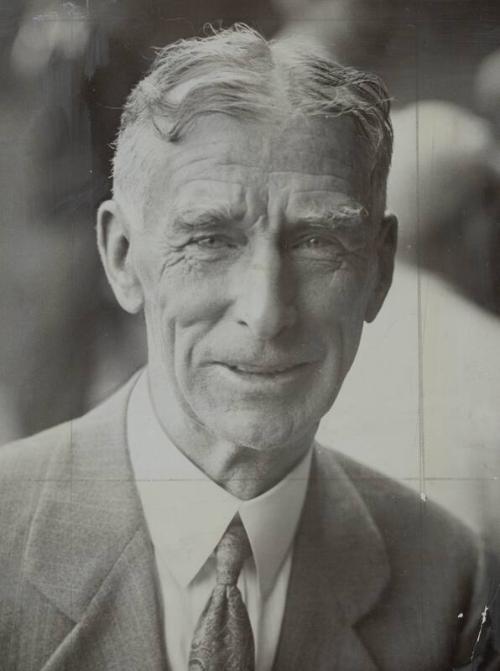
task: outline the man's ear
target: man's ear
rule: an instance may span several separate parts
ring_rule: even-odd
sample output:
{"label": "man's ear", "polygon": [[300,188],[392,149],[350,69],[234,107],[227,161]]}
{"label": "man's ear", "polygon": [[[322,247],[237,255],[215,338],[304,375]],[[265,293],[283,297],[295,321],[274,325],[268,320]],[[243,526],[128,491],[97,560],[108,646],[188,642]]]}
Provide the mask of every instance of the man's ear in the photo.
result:
{"label": "man's ear", "polygon": [[370,322],[374,320],[382,306],[392,282],[395,255],[397,244],[397,236],[398,222],[396,217],[391,214],[386,214],[382,220],[376,242],[376,259],[377,265],[376,276],[372,294],[368,303],[365,315],[365,321]]}
{"label": "man's ear", "polygon": [[97,242],[100,255],[108,280],[120,305],[128,312],[134,314],[142,309],[144,301],[142,287],[131,260],[130,247],[131,243],[129,226],[121,209],[115,201],[109,200],[102,203],[97,213]]}

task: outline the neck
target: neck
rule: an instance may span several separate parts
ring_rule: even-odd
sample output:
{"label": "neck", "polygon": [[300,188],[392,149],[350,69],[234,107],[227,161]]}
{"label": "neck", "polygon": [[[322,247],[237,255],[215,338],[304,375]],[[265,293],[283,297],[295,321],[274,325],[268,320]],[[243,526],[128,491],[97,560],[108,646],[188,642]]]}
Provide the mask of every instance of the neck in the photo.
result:
{"label": "neck", "polygon": [[270,489],[286,476],[303,458],[313,443],[316,427],[300,439],[292,439],[285,444],[261,449],[246,446],[216,437],[199,424],[189,419],[175,404],[168,402],[161,390],[156,388],[150,377],[150,393],[156,414],[165,432],[180,451],[212,480],[235,497],[244,500],[252,499]]}

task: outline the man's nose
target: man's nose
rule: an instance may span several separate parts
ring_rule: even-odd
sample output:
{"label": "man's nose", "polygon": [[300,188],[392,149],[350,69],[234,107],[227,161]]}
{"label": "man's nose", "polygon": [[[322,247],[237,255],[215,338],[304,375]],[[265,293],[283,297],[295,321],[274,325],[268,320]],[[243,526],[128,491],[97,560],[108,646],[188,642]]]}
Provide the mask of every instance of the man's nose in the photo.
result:
{"label": "man's nose", "polygon": [[292,277],[287,276],[279,249],[266,249],[254,254],[249,262],[245,272],[239,279],[239,289],[235,304],[235,316],[239,324],[248,328],[256,338],[263,340],[270,340],[295,323],[297,318],[296,308],[293,301],[294,293]]}

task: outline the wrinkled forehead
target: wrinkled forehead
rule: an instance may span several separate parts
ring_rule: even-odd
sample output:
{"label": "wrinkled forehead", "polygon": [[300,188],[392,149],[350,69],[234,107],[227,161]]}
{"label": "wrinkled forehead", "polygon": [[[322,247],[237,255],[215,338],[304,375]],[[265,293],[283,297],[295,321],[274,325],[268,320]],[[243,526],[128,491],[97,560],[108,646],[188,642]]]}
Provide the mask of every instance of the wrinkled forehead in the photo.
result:
{"label": "wrinkled forehead", "polygon": [[307,211],[308,207],[362,206],[369,211],[371,206],[371,161],[365,145],[358,136],[354,123],[348,117],[330,118],[297,118],[279,126],[268,123],[239,122],[222,115],[212,115],[198,122],[185,137],[173,144],[158,138],[157,142],[167,146],[158,147],[157,165],[150,187],[150,202],[153,210],[159,207],[164,211],[209,207],[215,203],[242,210],[265,210],[270,213],[277,209],[293,217],[293,210]]}

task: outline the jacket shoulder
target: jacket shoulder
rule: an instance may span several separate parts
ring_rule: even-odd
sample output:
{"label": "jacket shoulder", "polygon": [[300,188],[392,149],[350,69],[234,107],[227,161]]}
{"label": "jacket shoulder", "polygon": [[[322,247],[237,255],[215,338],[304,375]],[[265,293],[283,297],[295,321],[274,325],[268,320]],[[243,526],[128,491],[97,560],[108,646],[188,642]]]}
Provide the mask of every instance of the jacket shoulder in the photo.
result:
{"label": "jacket shoulder", "polygon": [[368,640],[378,640],[386,629],[395,631],[409,623],[414,622],[415,608],[420,612],[420,625],[401,634],[402,638],[415,644],[416,656],[421,640],[434,641],[437,650],[447,650],[450,658],[454,656],[463,665],[470,655],[477,633],[482,610],[491,599],[500,575],[497,559],[488,553],[479,537],[454,515],[411,488],[344,455],[321,447],[319,459],[325,469],[338,467],[352,484],[376,527],[384,545],[390,572],[390,580],[377,608],[378,618],[367,618],[363,627]]}
{"label": "jacket shoulder", "polygon": [[0,557],[3,549],[7,552],[6,560],[11,557],[17,542],[28,532],[43,486],[49,478],[63,477],[63,465],[69,463],[72,424],[68,422],[35,435],[8,444],[0,447],[0,533],[4,539],[9,538],[14,542],[12,546],[5,542],[0,545]]}
{"label": "jacket shoulder", "polygon": [[130,380],[104,401],[82,416],[71,420],[31,436],[0,447],[0,480],[3,487],[15,482],[26,485],[44,482],[50,470],[50,478],[68,476],[65,469],[69,468],[73,450],[77,450],[89,437],[98,441],[105,428],[119,426],[120,438],[122,433],[128,398],[137,378],[137,373]]}
{"label": "jacket shoulder", "polygon": [[384,544],[393,575],[398,577],[402,584],[414,581],[432,592],[437,599],[441,591],[454,591],[463,595],[472,594],[477,588],[477,582],[483,583],[479,590],[488,595],[500,573],[497,560],[489,554],[479,536],[452,513],[408,486],[354,460],[347,456],[326,448],[320,448],[320,461],[328,468],[328,462],[337,464],[352,484],[378,530]]}
{"label": "jacket shoulder", "polygon": [[14,591],[20,583],[23,567],[23,560],[29,540],[33,520],[36,514],[40,496],[46,482],[60,471],[51,469],[54,461],[60,460],[70,444],[71,424],[63,424],[34,436],[13,442],[0,448],[0,536],[2,540],[0,544],[0,604],[3,600],[4,608],[0,614],[0,643],[2,639],[2,618],[9,615],[9,606],[12,602]]}
{"label": "jacket shoulder", "polygon": [[[135,374],[132,379],[102,403],[83,416],[69,421],[34,435],[0,447],[0,537],[9,541],[0,543],[0,564],[16,562],[23,547],[22,538],[25,542],[44,487],[50,485],[51,495],[57,497],[74,474],[78,464],[84,464],[83,472],[85,476],[96,472],[106,459],[102,445],[113,441],[122,443],[125,435],[125,417],[128,398],[136,378]],[[85,471],[87,462],[91,468]]]}
{"label": "jacket shoulder", "polygon": [[321,459],[338,463],[358,492],[389,546],[392,539],[405,540],[407,544],[418,543],[424,536],[428,545],[436,550],[442,546],[449,552],[456,546],[457,555],[475,564],[480,543],[476,534],[453,514],[411,487],[331,449],[320,447]]}
{"label": "jacket shoulder", "polygon": [[61,448],[70,447],[71,441],[72,422],[67,422],[29,437],[12,442],[0,447],[0,479],[3,483],[3,487],[10,483],[16,482],[25,484],[43,481],[49,467],[55,455]]}

